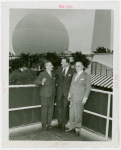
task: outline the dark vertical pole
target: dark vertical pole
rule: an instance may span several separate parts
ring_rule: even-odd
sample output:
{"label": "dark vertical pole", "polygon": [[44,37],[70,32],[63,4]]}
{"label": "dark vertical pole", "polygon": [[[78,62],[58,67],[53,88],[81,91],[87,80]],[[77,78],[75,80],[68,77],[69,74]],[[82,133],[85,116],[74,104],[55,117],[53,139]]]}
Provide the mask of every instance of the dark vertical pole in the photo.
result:
{"label": "dark vertical pole", "polygon": [[97,62],[95,62],[95,76],[96,74],[97,66]]}
{"label": "dark vertical pole", "polygon": [[92,71],[93,69],[93,62],[91,62],[91,74],[94,72]]}
{"label": "dark vertical pole", "polygon": [[107,67],[106,69],[106,77],[107,75]]}
{"label": "dark vertical pole", "polygon": [[100,64],[101,68],[100,66],[100,75],[102,75],[102,64]]}

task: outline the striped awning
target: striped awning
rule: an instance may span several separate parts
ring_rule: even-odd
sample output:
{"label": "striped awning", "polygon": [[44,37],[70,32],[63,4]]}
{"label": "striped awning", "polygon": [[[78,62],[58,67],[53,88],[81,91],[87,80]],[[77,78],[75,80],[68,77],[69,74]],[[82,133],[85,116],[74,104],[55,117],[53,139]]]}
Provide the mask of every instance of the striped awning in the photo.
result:
{"label": "striped awning", "polygon": [[105,76],[99,75],[95,75],[91,74],[91,84],[93,85],[102,87],[107,88],[112,88],[113,90],[113,77]]}

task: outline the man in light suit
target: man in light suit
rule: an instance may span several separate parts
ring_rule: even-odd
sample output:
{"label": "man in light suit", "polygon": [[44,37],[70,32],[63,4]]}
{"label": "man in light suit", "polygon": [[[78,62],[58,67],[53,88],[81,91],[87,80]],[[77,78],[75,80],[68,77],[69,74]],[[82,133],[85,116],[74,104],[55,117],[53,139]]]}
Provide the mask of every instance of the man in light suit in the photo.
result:
{"label": "man in light suit", "polygon": [[88,98],[91,88],[91,78],[89,74],[88,74],[84,71],[83,70],[84,67],[82,62],[80,61],[78,62],[76,62],[76,69],[77,73],[74,74],[71,84],[69,92],[68,99],[70,102],[70,118],[69,116],[70,129],[65,131],[70,131],[74,130],[76,131],[76,135],[79,136],[81,127],[82,125],[82,117],[84,108],[84,104],[85,104]]}
{"label": "man in light suit", "polygon": [[69,90],[73,75],[76,71],[75,69],[71,68],[69,64],[70,62],[69,63],[69,58],[65,57],[63,57],[61,62],[62,66],[62,67],[59,68],[57,74],[56,72],[57,82],[57,115],[58,123],[58,127],[63,127],[61,128],[65,129],[65,125],[66,125],[69,119],[69,103],[68,98],[67,100]]}
{"label": "man in light suit", "polygon": [[53,66],[51,62],[46,60],[45,65],[46,70],[44,72],[40,73],[39,77],[35,80],[35,84],[39,86],[40,86],[40,90],[41,104],[41,119],[42,125],[45,129],[50,128],[51,128],[51,123],[53,115],[54,104],[55,90],[55,77],[54,73],[50,72],[53,70]]}

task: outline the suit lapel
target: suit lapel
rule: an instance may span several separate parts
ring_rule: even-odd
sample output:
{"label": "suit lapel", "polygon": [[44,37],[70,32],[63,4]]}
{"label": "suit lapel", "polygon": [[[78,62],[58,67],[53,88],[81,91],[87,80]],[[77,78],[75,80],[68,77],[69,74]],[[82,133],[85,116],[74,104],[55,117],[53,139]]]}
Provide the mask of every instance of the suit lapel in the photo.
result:
{"label": "suit lapel", "polygon": [[[84,75],[84,70],[77,79],[75,83],[77,83],[81,78]],[[74,81],[75,81],[75,78],[74,78]],[[76,75],[78,75],[76,74]],[[75,76],[76,77],[76,76]]]}
{"label": "suit lapel", "polygon": [[60,75],[62,80],[62,76],[63,66],[60,70]]}
{"label": "suit lapel", "polygon": [[52,79],[54,79],[54,74],[55,73],[51,72],[52,76]]}
{"label": "suit lapel", "polygon": [[75,82],[75,78],[77,74],[76,72],[73,77],[72,83],[74,84]]}
{"label": "suit lapel", "polygon": [[70,65],[66,74],[65,79],[67,77],[70,71]]}

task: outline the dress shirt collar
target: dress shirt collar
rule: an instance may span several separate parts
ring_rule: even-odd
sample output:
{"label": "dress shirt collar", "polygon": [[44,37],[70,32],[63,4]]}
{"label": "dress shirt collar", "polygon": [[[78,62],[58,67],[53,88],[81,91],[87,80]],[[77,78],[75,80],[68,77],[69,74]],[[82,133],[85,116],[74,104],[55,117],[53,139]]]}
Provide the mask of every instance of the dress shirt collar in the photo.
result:
{"label": "dress shirt collar", "polygon": [[69,68],[69,64],[67,67],[63,68],[64,71],[64,68],[66,72],[67,72]]}
{"label": "dress shirt collar", "polygon": [[51,77],[52,77],[52,75],[51,71],[46,70]]}
{"label": "dress shirt collar", "polygon": [[82,69],[81,71],[77,72],[77,75],[80,76],[83,71]]}
{"label": "dress shirt collar", "polygon": [[65,76],[67,73],[69,68],[69,64],[67,67],[63,68],[63,72],[64,70],[65,68]]}

